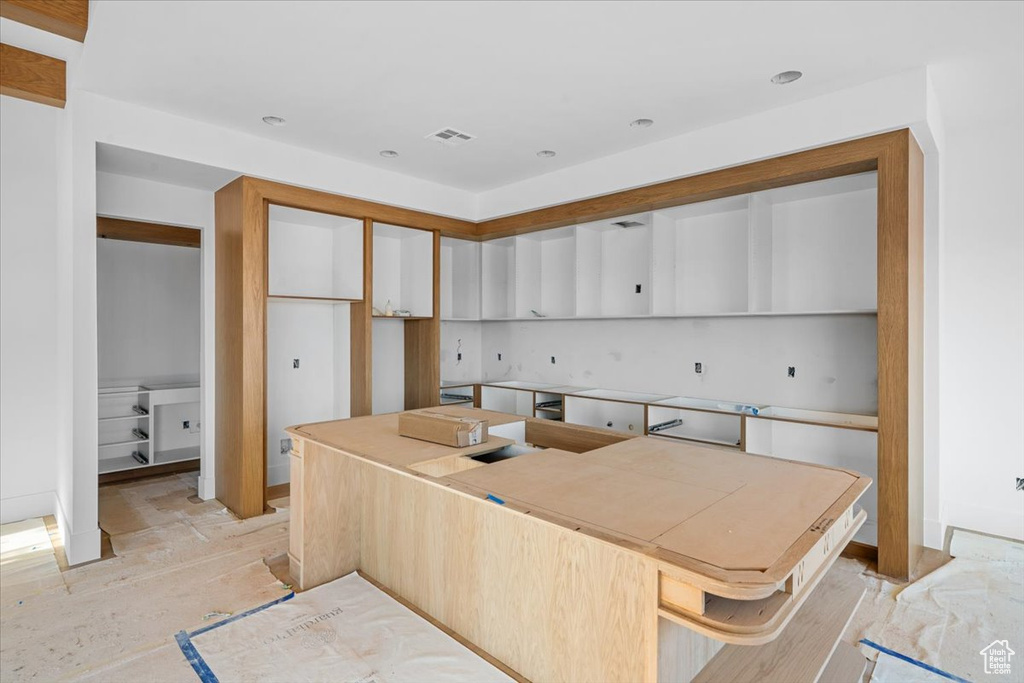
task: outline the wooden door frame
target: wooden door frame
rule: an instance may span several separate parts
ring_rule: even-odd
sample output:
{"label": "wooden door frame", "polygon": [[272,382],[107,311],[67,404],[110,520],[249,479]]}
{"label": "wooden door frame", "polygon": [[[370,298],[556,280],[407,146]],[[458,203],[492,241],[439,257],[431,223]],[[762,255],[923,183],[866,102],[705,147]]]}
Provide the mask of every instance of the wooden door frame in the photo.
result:
{"label": "wooden door frame", "polygon": [[[439,348],[440,320],[439,283],[440,235],[481,241],[870,171],[878,172],[878,487],[878,572],[898,578],[908,577],[923,542],[923,155],[908,128],[573,202],[475,223],[249,177],[240,178],[217,192],[218,328],[217,372],[218,418],[217,497],[242,517],[261,513],[265,488],[260,477],[258,499],[251,491],[264,458],[266,249],[266,216],[269,203],[363,219],[371,249],[364,252],[364,276],[370,279],[363,304],[353,304],[353,415],[370,413],[372,322],[369,318],[372,292],[372,221],[435,231],[434,318],[407,322],[406,356],[422,359]],[[407,405],[412,394],[426,406],[437,400],[440,373],[438,357],[422,368],[423,375],[406,387]],[[259,461],[241,468],[250,475],[248,486],[231,483],[237,445],[248,446],[259,440]],[[260,331],[242,344],[240,364],[222,372],[221,363],[237,350],[228,329],[232,325]],[[224,288],[236,291],[223,304],[240,303],[242,311],[222,316],[221,239],[226,240]],[[241,258],[227,253],[232,240],[242,240]],[[237,399],[240,409],[221,402],[226,401]],[[223,425],[236,418],[238,428]],[[243,375],[251,381],[242,387]],[[249,286],[242,288],[243,274]]]}

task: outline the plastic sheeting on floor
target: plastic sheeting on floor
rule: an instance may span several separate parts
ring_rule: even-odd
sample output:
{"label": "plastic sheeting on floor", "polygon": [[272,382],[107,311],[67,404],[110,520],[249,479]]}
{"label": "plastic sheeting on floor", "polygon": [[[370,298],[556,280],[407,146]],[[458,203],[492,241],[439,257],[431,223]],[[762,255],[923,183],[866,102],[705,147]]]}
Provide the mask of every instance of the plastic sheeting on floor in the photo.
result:
{"label": "plastic sheeting on floor", "polygon": [[[863,654],[878,660],[871,680],[881,682],[895,681],[982,680],[1024,681],[1024,544],[956,530],[952,539],[950,552],[954,559],[914,583],[902,587],[883,581],[877,588],[877,596],[869,596],[867,603],[882,613],[856,635],[906,658],[903,662],[861,642]],[[986,672],[986,666],[996,665],[988,658],[999,650],[1009,650],[1009,671],[998,675]],[[905,661],[910,660],[939,669],[946,676],[940,676]]]}
{"label": "plastic sheeting on floor", "polygon": [[493,683],[512,681],[507,675],[355,573],[282,601],[189,634],[177,635],[182,650],[204,683],[215,681],[335,681],[341,683],[458,682]]}

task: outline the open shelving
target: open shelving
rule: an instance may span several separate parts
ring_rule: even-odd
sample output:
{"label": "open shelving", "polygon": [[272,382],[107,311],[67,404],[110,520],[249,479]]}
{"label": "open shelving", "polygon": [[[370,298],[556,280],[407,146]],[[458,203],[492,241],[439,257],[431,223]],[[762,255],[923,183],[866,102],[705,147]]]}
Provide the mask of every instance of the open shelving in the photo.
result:
{"label": "open shelving", "polygon": [[[144,469],[157,465],[200,459],[199,432],[190,430],[184,433],[178,427],[183,416],[190,420],[197,414],[200,399],[198,383],[117,386],[101,388],[98,393],[98,473],[103,474]],[[136,453],[143,458],[142,463],[134,457]]]}
{"label": "open shelving", "polygon": [[373,223],[373,307],[384,314],[389,306],[394,311],[407,311],[412,318],[433,318],[433,235],[431,231],[378,223]]}
{"label": "open shelving", "polygon": [[481,246],[481,321],[787,316],[876,315],[877,173],[870,172],[681,206],[483,242]]}
{"label": "open shelving", "polygon": [[269,210],[268,233],[268,295],[269,299],[322,302],[362,300],[363,296],[363,222],[355,219],[280,206],[270,205]]}
{"label": "open shelving", "polygon": [[442,237],[441,242],[440,302],[442,320],[479,320],[481,315],[481,242],[446,237]]}

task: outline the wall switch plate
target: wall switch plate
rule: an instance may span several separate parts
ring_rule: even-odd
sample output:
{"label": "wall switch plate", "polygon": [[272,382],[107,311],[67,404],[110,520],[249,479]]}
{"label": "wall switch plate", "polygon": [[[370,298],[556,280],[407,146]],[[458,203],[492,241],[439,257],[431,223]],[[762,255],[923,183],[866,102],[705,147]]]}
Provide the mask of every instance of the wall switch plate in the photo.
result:
{"label": "wall switch plate", "polygon": [[292,438],[286,438],[280,440],[280,454],[287,454],[291,451],[292,445]]}
{"label": "wall switch plate", "polygon": [[296,358],[294,359],[293,360],[293,369],[299,369],[300,365],[300,359]]}
{"label": "wall switch plate", "polygon": [[701,362],[695,362],[694,365],[694,372],[697,374],[702,374],[703,370],[703,367]]}
{"label": "wall switch plate", "polygon": [[795,378],[795,373],[796,371],[795,366],[788,366],[787,373],[787,377],[791,378]]}

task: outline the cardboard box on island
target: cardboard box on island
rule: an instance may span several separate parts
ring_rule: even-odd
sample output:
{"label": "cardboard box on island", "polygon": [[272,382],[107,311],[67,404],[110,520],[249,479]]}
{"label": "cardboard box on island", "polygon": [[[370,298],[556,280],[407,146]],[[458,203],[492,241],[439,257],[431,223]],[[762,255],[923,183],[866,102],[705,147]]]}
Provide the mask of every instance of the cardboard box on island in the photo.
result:
{"label": "cardboard box on island", "polygon": [[454,447],[466,447],[486,442],[488,438],[488,420],[453,416],[427,410],[400,413],[398,424],[399,435]]}

